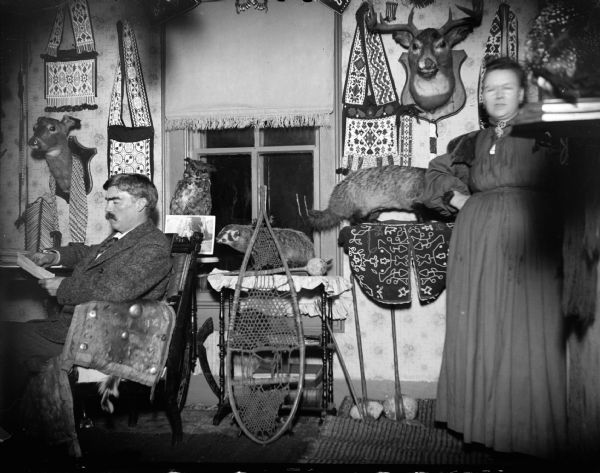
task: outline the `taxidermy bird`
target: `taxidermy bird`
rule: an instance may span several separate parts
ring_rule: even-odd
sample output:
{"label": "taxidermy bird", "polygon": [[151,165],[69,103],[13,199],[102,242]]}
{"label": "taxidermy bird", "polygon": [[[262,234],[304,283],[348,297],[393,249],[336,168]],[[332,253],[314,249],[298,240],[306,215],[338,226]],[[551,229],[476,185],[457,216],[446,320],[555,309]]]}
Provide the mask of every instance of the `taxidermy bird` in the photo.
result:
{"label": "taxidermy bird", "polygon": [[424,188],[425,168],[391,165],[379,167],[366,168],[349,173],[347,177],[335,186],[330,197],[327,209],[323,210],[307,210],[307,219],[314,229],[320,231],[331,228],[346,219],[355,224],[367,219],[374,220],[382,211],[395,210],[414,212],[419,215],[424,209],[420,201]]}
{"label": "taxidermy bird", "polygon": [[600,6],[596,3],[582,0],[552,1],[544,7],[536,18],[526,40],[526,64],[537,85],[554,97],[573,102],[582,97],[600,96],[600,77],[597,71],[597,66],[600,61]]}
{"label": "taxidermy bird", "polygon": [[[298,267],[306,265],[308,261],[315,256],[314,248],[314,244],[306,234],[297,230],[285,228],[273,228],[274,233],[281,247],[283,255],[287,263],[291,267]],[[216,242],[222,244],[229,246],[235,250],[240,252],[245,253],[247,249],[254,230],[254,226],[248,225],[231,224],[224,227],[219,233],[216,238]],[[262,260],[259,252],[253,252],[253,258],[257,266],[263,267],[267,266]]]}
{"label": "taxidermy bird", "polygon": [[210,174],[215,171],[214,166],[202,161],[186,158],[183,179],[179,180],[170,203],[170,214],[175,215],[210,215],[212,207]]}

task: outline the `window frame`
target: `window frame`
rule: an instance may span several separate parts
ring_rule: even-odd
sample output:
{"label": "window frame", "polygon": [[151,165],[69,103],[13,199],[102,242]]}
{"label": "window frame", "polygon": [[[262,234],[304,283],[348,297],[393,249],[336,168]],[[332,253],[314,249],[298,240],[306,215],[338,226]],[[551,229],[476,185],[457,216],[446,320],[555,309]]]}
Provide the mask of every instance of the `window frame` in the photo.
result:
{"label": "window frame", "polygon": [[[313,185],[313,196],[314,208],[323,210],[328,206],[329,197],[335,185],[344,178],[335,173],[341,163],[342,145],[342,95],[343,91],[341,53],[342,20],[340,15],[334,15],[333,47],[334,51],[334,108],[330,126],[316,127],[315,145],[318,149],[318,159],[314,160],[313,169],[315,177]],[[163,136],[162,147],[162,208],[161,217],[163,229],[165,216],[169,213],[170,200],[177,183],[183,177],[184,157],[192,157],[193,130],[181,129],[166,130],[163,122],[162,132]],[[316,255],[333,259],[328,275],[344,276],[344,253],[342,248],[337,245],[338,226],[323,232],[312,232]],[[165,101],[165,82],[163,80],[161,90],[163,108]],[[163,57],[161,66],[163,77],[165,73],[164,46],[161,50]],[[161,33],[163,47],[165,43],[165,30],[163,26]],[[236,148],[227,148],[227,153],[231,153]],[[263,147],[269,149],[278,149],[275,147]],[[219,149],[212,148],[213,152]]]}
{"label": "window frame", "polygon": [[[258,216],[260,190],[264,184],[264,155],[281,155],[297,153],[311,153],[313,161],[313,183],[319,183],[321,169],[319,148],[320,138],[320,127],[308,127],[314,129],[315,141],[313,145],[265,146],[260,144],[264,127],[254,126],[254,145],[246,147],[229,147],[209,148],[205,147],[206,131],[190,132],[189,156],[196,160],[201,156],[236,155],[250,155],[251,162],[252,202],[251,218],[255,220]],[[313,184],[313,202],[319,202],[319,186]],[[313,237],[319,236],[313,232]]]}

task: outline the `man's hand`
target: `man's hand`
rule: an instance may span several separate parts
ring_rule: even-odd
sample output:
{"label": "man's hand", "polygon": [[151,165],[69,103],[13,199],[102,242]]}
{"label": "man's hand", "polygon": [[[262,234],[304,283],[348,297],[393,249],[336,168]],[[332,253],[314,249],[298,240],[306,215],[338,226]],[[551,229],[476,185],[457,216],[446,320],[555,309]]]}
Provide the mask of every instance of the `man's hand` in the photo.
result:
{"label": "man's hand", "polygon": [[55,278],[41,279],[38,281],[39,285],[43,288],[52,296],[56,296],[57,291],[61,283],[65,277],[53,277]]}
{"label": "man's hand", "polygon": [[453,191],[453,195],[449,202],[449,204],[459,210],[461,210],[464,205],[469,198],[470,196],[457,191]]}
{"label": "man's hand", "polygon": [[46,267],[50,266],[56,263],[59,257],[56,253],[52,252],[48,252],[46,253],[35,253],[29,257],[33,262],[39,266]]}

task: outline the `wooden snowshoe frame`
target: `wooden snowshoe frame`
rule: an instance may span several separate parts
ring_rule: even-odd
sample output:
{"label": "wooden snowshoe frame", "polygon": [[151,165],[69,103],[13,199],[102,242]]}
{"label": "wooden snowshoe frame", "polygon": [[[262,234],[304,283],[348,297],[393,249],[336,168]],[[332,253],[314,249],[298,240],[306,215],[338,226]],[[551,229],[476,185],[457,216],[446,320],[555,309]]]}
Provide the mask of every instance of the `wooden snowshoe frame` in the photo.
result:
{"label": "wooden snowshoe frame", "polygon": [[[256,225],[242,263],[236,286],[227,339],[226,374],[229,401],[235,418],[242,431],[256,443],[267,444],[279,438],[290,426],[300,402],[304,383],[305,353],[303,329],[293,279],[279,243],[267,217],[266,204],[267,188],[263,186],[261,194],[261,203]],[[272,274],[271,268],[283,268],[283,274]],[[242,282],[250,283],[251,288],[242,290]],[[251,258],[253,265],[249,268]],[[285,283],[281,283],[283,275]]]}

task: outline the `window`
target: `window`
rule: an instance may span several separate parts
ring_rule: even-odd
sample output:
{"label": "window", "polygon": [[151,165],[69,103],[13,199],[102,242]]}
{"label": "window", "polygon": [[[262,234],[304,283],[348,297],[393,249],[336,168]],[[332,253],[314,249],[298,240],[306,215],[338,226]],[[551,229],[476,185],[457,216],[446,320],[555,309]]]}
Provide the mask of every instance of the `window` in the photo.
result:
{"label": "window", "polygon": [[[274,227],[293,228],[304,232],[312,238],[312,231],[299,213],[299,206],[312,208],[315,200],[315,184],[318,180],[319,167],[318,138],[319,129],[311,127],[271,128],[252,127],[243,129],[210,130],[191,133],[192,158],[203,160],[213,165],[217,171],[211,177],[212,214],[216,215],[216,233],[230,223],[250,224],[257,218],[259,210],[259,194],[262,186],[267,186],[267,212]],[[224,245],[216,245],[214,255],[219,257],[220,269],[235,269],[239,267],[243,258],[242,254]]]}

